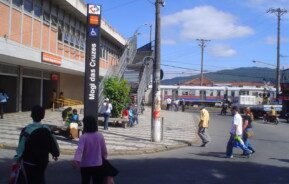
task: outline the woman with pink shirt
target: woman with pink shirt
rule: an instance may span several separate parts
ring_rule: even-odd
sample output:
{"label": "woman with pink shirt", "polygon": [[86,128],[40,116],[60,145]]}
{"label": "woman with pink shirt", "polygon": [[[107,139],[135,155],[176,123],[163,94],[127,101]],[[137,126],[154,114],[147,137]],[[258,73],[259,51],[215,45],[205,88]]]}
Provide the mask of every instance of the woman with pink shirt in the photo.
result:
{"label": "woman with pink shirt", "polygon": [[92,116],[86,116],[83,120],[84,127],[83,131],[83,135],[80,137],[77,150],[76,150],[74,158],[74,166],[80,166],[81,172],[82,184],[86,184],[90,183],[91,177],[94,184],[99,183],[103,183],[105,178],[107,174],[103,165],[103,163],[107,157],[107,150],[104,138],[102,134],[98,132],[98,127],[95,118]]}

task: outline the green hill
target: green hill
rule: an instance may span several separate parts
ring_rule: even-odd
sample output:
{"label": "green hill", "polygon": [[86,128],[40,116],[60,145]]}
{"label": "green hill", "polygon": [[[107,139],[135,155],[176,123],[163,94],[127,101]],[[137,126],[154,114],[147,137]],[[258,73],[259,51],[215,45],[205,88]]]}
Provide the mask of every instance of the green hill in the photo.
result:
{"label": "green hill", "polygon": [[[205,77],[215,82],[257,82],[270,81],[271,83],[275,83],[276,79],[276,70],[268,68],[252,67],[241,67],[243,68],[239,68],[228,70],[223,70],[215,72],[205,73],[204,76]],[[163,80],[162,79],[161,84],[166,85],[172,85],[186,82],[196,78],[200,78],[200,75],[194,75],[192,76],[181,77],[177,77],[170,79]]]}

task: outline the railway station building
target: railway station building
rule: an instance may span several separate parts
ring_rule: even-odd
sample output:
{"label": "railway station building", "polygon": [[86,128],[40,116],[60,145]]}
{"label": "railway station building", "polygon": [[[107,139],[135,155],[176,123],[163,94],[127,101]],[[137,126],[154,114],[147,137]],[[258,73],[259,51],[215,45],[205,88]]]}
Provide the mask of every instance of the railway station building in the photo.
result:
{"label": "railway station building", "polygon": [[[29,111],[33,105],[38,104],[42,105],[48,109],[50,105],[50,97],[54,88],[58,93],[63,92],[65,97],[77,100],[83,100],[85,49],[86,23],[86,3],[80,0],[0,0],[0,89],[4,89],[10,98],[5,110],[7,112]],[[100,59],[99,63],[100,69],[100,76],[105,76],[107,70],[112,66],[117,65],[125,47],[127,40],[106,22],[102,19],[101,26],[101,38]]]}

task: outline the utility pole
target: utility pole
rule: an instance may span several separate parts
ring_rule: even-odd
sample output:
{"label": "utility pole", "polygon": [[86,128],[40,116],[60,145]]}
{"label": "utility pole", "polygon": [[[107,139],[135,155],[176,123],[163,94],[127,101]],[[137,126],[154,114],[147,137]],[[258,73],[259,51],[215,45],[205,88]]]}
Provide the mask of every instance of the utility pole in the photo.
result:
{"label": "utility pole", "polygon": [[279,94],[280,82],[280,28],[281,16],[285,14],[286,12],[287,14],[287,10],[285,9],[278,8],[276,9],[271,8],[266,12],[268,13],[272,13],[276,15],[278,19],[277,34],[277,60],[276,77],[276,83],[277,81],[276,90],[276,96],[278,99]]}
{"label": "utility pole", "polygon": [[150,26],[150,44],[152,41],[152,24],[148,25]]}
{"label": "utility pole", "polygon": [[199,46],[201,47],[201,75],[200,86],[204,85],[203,84],[203,62],[204,48],[206,47],[206,43],[212,40],[200,39],[198,39],[196,40],[200,42]]}
{"label": "utility pole", "polygon": [[161,122],[160,113],[161,109],[160,88],[159,86],[160,82],[160,63],[161,59],[160,57],[161,49],[160,51],[161,42],[160,37],[161,39],[161,21],[160,12],[161,6],[165,6],[163,0],[156,0],[155,5],[156,10],[155,25],[155,56],[153,66],[153,79],[152,100],[152,107],[151,128],[151,141],[154,142],[160,142],[161,140]]}

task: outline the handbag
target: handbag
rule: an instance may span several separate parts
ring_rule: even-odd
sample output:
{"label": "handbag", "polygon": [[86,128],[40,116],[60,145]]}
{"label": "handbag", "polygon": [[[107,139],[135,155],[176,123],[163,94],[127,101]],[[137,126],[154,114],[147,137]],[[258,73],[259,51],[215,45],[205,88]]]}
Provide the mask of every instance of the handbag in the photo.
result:
{"label": "handbag", "polygon": [[249,129],[245,131],[245,133],[248,139],[249,138],[254,136],[254,133],[252,129]]}
{"label": "handbag", "polygon": [[111,164],[107,159],[103,158],[102,161],[103,161],[102,168],[103,172],[105,176],[115,177],[119,172],[115,167],[111,165]]}
{"label": "handbag", "polygon": [[17,184],[17,181],[19,177],[19,175],[21,168],[20,163],[14,163],[13,165],[12,163],[11,169],[10,176],[9,174],[8,184]]}
{"label": "handbag", "polygon": [[21,158],[21,161],[16,163],[12,164],[11,169],[10,176],[9,174],[8,184],[16,184],[20,182],[21,183],[29,184],[28,183],[26,172],[23,165],[23,161]]}

